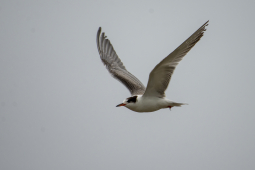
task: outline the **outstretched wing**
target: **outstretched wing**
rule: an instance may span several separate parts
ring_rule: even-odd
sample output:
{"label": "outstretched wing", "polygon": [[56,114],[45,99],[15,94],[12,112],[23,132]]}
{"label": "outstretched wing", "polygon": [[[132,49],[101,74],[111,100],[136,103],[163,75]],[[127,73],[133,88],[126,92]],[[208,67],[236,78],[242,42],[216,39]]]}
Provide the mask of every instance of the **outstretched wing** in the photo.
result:
{"label": "outstretched wing", "polygon": [[144,85],[133,75],[129,72],[128,72],[116,53],[112,45],[108,39],[106,39],[106,37],[104,33],[101,34],[101,27],[99,27],[97,34],[97,46],[100,57],[102,61],[111,75],[122,83],[127,87],[130,92],[132,96],[137,95],[141,95],[144,93],[145,89]]}
{"label": "outstretched wing", "polygon": [[164,97],[165,95],[165,91],[167,88],[171,78],[175,69],[178,64],[183,58],[200,39],[203,35],[204,31],[206,31],[205,27],[207,26],[209,21],[208,21],[204,24],[176,49],[170,54],[165,58],[157,65],[155,67],[151,72],[149,78],[146,90],[143,96],[145,97],[147,96],[151,96]]}

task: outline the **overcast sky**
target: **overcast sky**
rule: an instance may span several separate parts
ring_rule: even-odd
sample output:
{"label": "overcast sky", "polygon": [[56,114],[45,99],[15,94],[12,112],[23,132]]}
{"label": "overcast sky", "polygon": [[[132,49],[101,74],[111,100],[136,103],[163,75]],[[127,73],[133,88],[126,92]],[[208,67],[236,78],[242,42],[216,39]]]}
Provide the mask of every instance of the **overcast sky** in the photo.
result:
{"label": "overcast sky", "polygon": [[[83,170],[171,170],[226,170],[255,169],[255,93],[254,68],[255,58],[254,53],[255,35],[254,12],[255,0],[197,0],[189,1],[159,0],[155,1],[137,0],[120,1],[114,0],[82,0],[20,1],[0,0],[0,170],[68,170],[72,169]],[[116,108],[115,106],[131,95],[121,83],[112,78],[100,60],[96,45],[96,34],[100,25],[127,69],[146,85],[150,70],[208,20],[210,20],[207,30],[202,38],[178,65],[166,93],[167,97],[176,102],[182,102],[190,104],[179,108],[165,109],[150,113],[136,113],[124,107]]]}

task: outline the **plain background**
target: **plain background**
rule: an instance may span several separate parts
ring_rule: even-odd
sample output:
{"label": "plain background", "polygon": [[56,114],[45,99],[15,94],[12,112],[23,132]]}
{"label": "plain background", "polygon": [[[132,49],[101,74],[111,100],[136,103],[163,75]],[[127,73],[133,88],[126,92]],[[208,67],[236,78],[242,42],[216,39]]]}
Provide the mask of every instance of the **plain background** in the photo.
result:
{"label": "plain background", "polygon": [[[255,169],[255,115],[254,108],[255,95],[254,66],[255,60],[254,53],[255,35],[254,12],[255,0],[198,0],[188,1],[164,0],[150,1],[84,0],[18,1],[1,0],[0,5],[0,170],[66,170],[75,169],[98,170],[108,169],[115,170],[167,170],[171,169],[180,170],[192,169],[197,170],[238,170],[242,169],[249,170]],[[166,94],[169,99],[178,102],[185,102],[189,104],[180,108],[164,109],[151,113],[135,113],[124,107],[114,107],[130,96],[129,91],[121,84],[110,76],[100,60],[96,45],[96,35],[99,25],[105,32],[125,66],[132,73],[146,85],[150,70],[208,20],[210,21],[204,36],[180,63],[173,76]]]}

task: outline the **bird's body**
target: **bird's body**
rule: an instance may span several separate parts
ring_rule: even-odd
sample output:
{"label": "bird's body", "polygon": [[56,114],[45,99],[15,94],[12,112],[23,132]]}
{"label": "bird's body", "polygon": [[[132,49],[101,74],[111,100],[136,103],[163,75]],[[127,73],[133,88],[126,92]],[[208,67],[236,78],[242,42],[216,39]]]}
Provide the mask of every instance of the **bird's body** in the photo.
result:
{"label": "bird's body", "polygon": [[[184,105],[184,103],[176,103],[164,97],[163,98],[155,97],[143,97],[142,95],[138,95],[137,97],[137,101],[133,104],[130,104],[126,105],[126,107],[133,111],[140,112],[151,112],[156,111],[163,108],[171,108],[171,107]],[[124,100],[123,102],[125,102]]]}
{"label": "bird's body", "polygon": [[165,95],[165,91],[167,88],[170,80],[175,69],[178,64],[183,58],[190,50],[200,39],[203,35],[206,26],[209,21],[204,24],[176,49],[166,57],[158,64],[155,67],[151,72],[149,78],[148,83],[146,88],[135,76],[128,72],[123,64],[117,55],[110,42],[103,33],[101,35],[101,26],[99,29],[97,35],[97,45],[99,54],[102,61],[112,76],[118,80],[126,86],[130,92],[132,96],[126,99],[122,103],[116,106],[124,106],[128,108],[133,111],[140,112],[152,112],[164,108],[171,108],[171,107],[184,105],[184,103],[178,103],[168,100]]}

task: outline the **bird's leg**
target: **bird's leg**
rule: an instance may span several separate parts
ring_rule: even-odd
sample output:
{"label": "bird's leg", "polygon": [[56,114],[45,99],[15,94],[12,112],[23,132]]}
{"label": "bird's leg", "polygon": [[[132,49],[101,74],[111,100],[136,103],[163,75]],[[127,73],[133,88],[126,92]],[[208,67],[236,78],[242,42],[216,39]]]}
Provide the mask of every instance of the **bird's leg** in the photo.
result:
{"label": "bird's leg", "polygon": [[172,106],[168,106],[171,112],[171,110]]}

